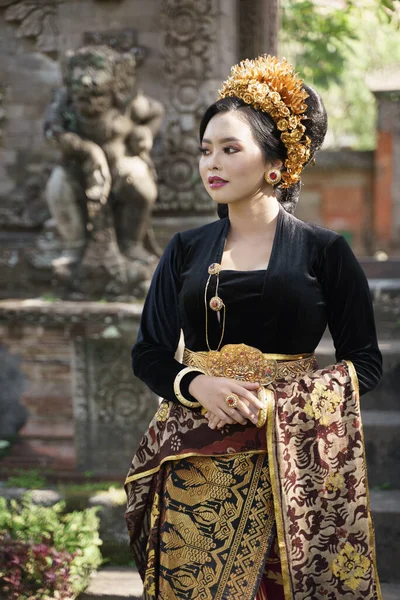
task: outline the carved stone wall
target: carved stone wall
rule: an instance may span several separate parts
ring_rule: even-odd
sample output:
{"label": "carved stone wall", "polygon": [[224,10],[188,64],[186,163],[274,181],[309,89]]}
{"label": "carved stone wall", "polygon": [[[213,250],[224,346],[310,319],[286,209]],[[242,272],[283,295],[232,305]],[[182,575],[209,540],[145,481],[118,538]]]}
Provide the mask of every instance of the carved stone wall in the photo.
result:
{"label": "carved stone wall", "polygon": [[76,436],[77,469],[81,471],[90,471],[97,474],[120,473],[124,459],[126,467],[140,440],[144,430],[154,414],[158,403],[156,398],[146,386],[132,376],[130,357],[132,341],[136,336],[136,332],[132,331],[128,339],[117,338],[116,340],[92,339],[87,335],[73,341],[73,406]]}
{"label": "carved stone wall", "polygon": [[59,32],[57,24],[58,10],[58,6],[66,0],[1,0],[0,5],[0,9],[4,9],[4,20],[16,26],[16,37],[21,38],[34,39],[37,50],[48,53],[57,52],[59,41]]}
{"label": "carved stone wall", "polygon": [[3,135],[3,124],[5,120],[6,116],[4,106],[4,101],[5,93],[6,91],[4,86],[0,84],[0,144],[1,146]]}
{"label": "carved stone wall", "polygon": [[212,81],[217,69],[214,61],[217,18],[217,0],[202,0],[198,2],[189,0],[162,0],[162,26],[164,34],[166,91],[168,95],[166,124],[164,142],[164,160],[161,164],[160,198],[159,209],[173,212],[177,209],[209,211],[212,207],[210,198],[205,191],[198,176],[198,141],[197,128],[202,115],[213,98],[212,91],[207,89],[207,85]]}
{"label": "carved stone wall", "polygon": [[[28,411],[28,420],[9,456],[0,465],[0,475],[16,467],[51,469],[60,474],[92,472],[97,475],[124,477],[137,446],[158,405],[158,399],[144,384],[132,376],[130,350],[136,338],[141,305],[119,303],[107,304],[92,302],[75,303],[71,302],[17,301],[0,301],[0,328],[1,346],[0,381],[6,377],[9,385],[3,385],[0,402],[20,402],[18,416],[22,416]],[[17,363],[18,369],[9,369]]]}
{"label": "carved stone wall", "polygon": [[164,65],[166,100],[165,104],[167,111],[164,137],[163,158],[160,162],[160,200],[157,206],[157,212],[209,213],[215,211],[215,206],[204,189],[198,173],[198,127],[205,110],[216,98],[218,88],[223,78],[227,76],[230,66],[237,58],[236,35],[236,16],[231,3],[221,0],[161,0],[162,29],[164,38]]}
{"label": "carved stone wall", "polygon": [[[218,86],[238,57],[237,48],[236,14],[229,0],[111,0],[0,0],[0,83],[9,90],[0,109],[0,118],[5,113],[3,145],[5,150],[1,158],[0,175],[0,204],[6,211],[0,215],[0,227],[19,224],[24,228],[35,226],[26,217],[26,211],[18,205],[20,197],[26,197],[26,205],[32,201],[25,188],[27,179],[53,164],[57,158],[43,140],[43,113],[51,97],[52,90],[61,84],[60,56],[68,49],[100,41],[112,44],[114,39],[129,45],[134,30],[136,49],[144,61],[138,73],[138,83],[145,93],[161,100],[168,110],[161,134],[155,145],[154,157],[160,178],[160,199],[157,209],[159,213],[210,213],[214,208],[200,184],[197,167],[198,155],[197,131],[200,118],[206,106],[215,99]],[[38,193],[34,202],[44,204]],[[43,213],[43,220],[49,216]]]}

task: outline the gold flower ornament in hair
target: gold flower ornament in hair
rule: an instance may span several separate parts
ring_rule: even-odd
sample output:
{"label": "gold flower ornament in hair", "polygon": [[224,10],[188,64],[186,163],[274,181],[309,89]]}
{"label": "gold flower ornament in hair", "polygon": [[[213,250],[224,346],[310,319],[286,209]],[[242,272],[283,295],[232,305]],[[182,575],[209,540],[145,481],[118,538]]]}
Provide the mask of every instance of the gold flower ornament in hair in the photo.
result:
{"label": "gold flower ornament in hair", "polygon": [[301,121],[307,118],[305,114],[307,107],[305,100],[308,96],[307,92],[303,89],[303,80],[295,73],[292,65],[285,58],[281,59],[268,55],[264,55],[252,60],[247,59],[232,67],[230,76],[223,84],[219,92],[219,99],[232,96],[240,98],[247,104],[270,115],[281,133],[280,137],[287,150],[287,154],[282,173],[282,187],[287,188],[299,181],[301,173],[310,156],[310,148],[311,140],[305,133],[305,127]]}

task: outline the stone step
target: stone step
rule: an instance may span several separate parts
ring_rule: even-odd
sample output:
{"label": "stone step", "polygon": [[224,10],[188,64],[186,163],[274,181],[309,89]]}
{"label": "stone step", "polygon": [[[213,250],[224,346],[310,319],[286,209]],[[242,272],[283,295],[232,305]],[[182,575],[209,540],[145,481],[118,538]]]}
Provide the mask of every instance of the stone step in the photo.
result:
{"label": "stone step", "polygon": [[[383,357],[383,375],[381,380],[376,388],[370,392],[362,396],[361,401],[361,405],[364,409],[379,410],[400,410],[399,386],[400,378],[400,340],[380,340],[379,344]],[[329,337],[324,337],[318,347],[316,353],[319,365],[323,367],[335,362],[335,354],[332,341]]]}
{"label": "stone step", "polygon": [[400,598],[400,584],[394,583],[396,584],[382,583],[381,586],[382,592],[382,596],[383,600],[399,600]]}
{"label": "stone step", "polygon": [[400,411],[394,411],[362,410],[362,414],[365,442],[368,473],[368,478],[370,487],[386,485],[395,489],[400,488]]}
{"label": "stone step", "polygon": [[383,375],[381,380],[376,388],[370,392],[361,397],[361,402],[362,408],[377,410],[400,410],[399,386],[400,378],[400,341],[394,340],[392,341],[381,341],[379,344],[383,357]]}
{"label": "stone step", "polygon": [[[400,573],[399,569],[400,559],[400,490],[371,491],[370,495],[371,501],[371,506],[376,536],[376,547],[377,563],[379,575],[382,582],[400,583]],[[400,594],[392,598],[400,599]]]}
{"label": "stone step", "polygon": [[[142,600],[142,583],[138,573],[131,568],[121,568],[106,567],[96,573],[86,591],[79,596],[77,600],[93,600],[97,599],[102,600]],[[400,600],[400,583],[382,583],[382,592],[383,600]]]}

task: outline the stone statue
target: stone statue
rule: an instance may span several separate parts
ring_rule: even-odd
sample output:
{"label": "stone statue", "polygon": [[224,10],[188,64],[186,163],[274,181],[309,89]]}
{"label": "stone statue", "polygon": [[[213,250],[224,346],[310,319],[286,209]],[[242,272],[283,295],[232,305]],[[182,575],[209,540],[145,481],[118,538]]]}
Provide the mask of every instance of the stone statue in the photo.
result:
{"label": "stone statue", "polygon": [[[62,239],[63,251],[61,256],[52,262],[55,270],[72,269],[82,261],[93,238],[107,247],[107,252],[117,254],[110,263],[124,264],[125,278],[131,278],[132,265],[154,265],[158,254],[150,226],[151,209],[157,197],[156,173],[150,156],[154,138],[160,127],[164,112],[162,104],[136,90],[136,60],[134,54],[118,52],[107,46],[87,46],[66,54],[63,70],[63,87],[56,91],[45,115],[45,135],[61,152],[61,164],[54,168],[46,187],[46,198]],[[140,278],[137,272],[133,277]]]}

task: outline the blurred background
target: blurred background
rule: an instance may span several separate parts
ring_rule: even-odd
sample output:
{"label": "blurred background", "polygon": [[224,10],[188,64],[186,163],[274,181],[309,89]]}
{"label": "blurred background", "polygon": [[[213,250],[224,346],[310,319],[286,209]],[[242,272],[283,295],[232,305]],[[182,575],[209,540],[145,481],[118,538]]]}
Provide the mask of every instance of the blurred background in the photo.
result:
{"label": "blurred background", "polygon": [[[329,116],[329,133],[315,164],[304,172],[302,196],[295,216],[344,234],[367,273],[374,302],[380,346],[384,355],[384,376],[377,389],[362,398],[371,498],[377,532],[378,564],[387,600],[400,598],[400,442],[400,45],[400,2],[393,0],[135,0],[0,0],[0,501],[0,550],[17,539],[25,545],[24,562],[53,564],[48,553],[70,548],[70,557],[58,558],[66,564],[79,544],[63,519],[73,510],[102,505],[99,523],[93,513],[80,513],[91,525],[84,547],[91,556],[80,570],[75,595],[87,586],[88,574],[100,565],[99,538],[103,539],[102,554],[113,566],[129,563],[123,519],[123,480],[136,447],[159,402],[130,372],[130,347],[135,340],[145,293],[161,252],[173,233],[215,220],[215,207],[202,186],[198,173],[198,125],[205,108],[215,100],[218,89],[234,63],[266,52],[288,58],[302,77],[322,94]],[[5,598],[24,598],[22,569],[11,582],[3,583]],[[317,352],[322,365],[335,360],[328,331]],[[27,530],[18,525],[24,489],[35,488],[34,499],[25,500]],[[46,543],[32,559],[30,540],[41,542],[44,523],[51,523]],[[73,597],[67,575],[52,586]],[[32,597],[43,598],[38,577],[29,589]],[[129,597],[115,594],[115,572],[109,598]],[[53,532],[67,530],[61,541]],[[13,514],[10,499],[17,498]]]}

